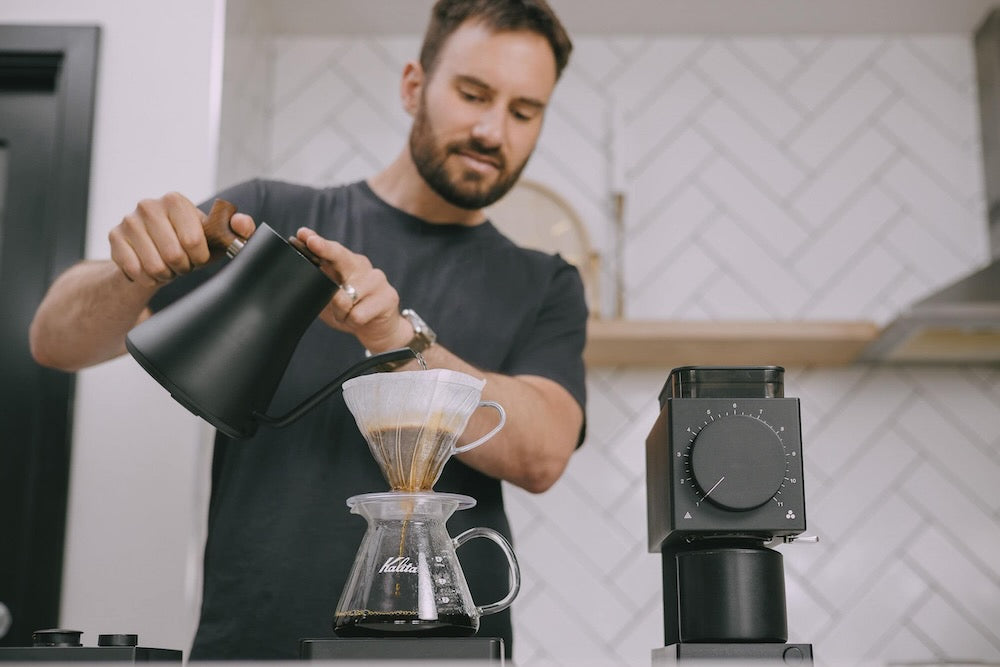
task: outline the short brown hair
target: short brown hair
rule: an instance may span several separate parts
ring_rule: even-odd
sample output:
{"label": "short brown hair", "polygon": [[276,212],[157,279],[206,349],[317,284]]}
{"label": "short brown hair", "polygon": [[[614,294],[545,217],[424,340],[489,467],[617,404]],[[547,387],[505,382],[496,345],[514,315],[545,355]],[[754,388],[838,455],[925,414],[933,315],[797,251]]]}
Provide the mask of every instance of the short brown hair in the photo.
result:
{"label": "short brown hair", "polygon": [[441,50],[448,37],[463,23],[471,19],[495,31],[507,31],[526,30],[539,34],[547,39],[555,56],[557,80],[567,64],[572,50],[572,42],[558,18],[545,0],[438,0],[433,8],[429,25],[425,34],[420,54],[420,65],[428,76],[436,65]]}

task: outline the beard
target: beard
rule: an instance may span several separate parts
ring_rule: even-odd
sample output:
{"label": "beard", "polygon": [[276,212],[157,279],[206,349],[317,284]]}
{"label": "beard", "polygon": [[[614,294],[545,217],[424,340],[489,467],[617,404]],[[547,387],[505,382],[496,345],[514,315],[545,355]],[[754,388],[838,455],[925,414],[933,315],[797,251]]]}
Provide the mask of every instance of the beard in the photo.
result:
{"label": "beard", "polygon": [[[418,172],[432,190],[451,205],[468,210],[475,210],[486,207],[497,201],[511,189],[518,179],[528,160],[523,161],[514,171],[507,171],[507,161],[499,148],[486,147],[472,137],[468,141],[453,142],[441,147],[436,143],[433,129],[427,116],[425,103],[423,99],[415,115],[409,139],[410,152]],[[480,155],[495,162],[497,166],[497,176],[491,183],[480,173],[467,169],[454,176],[450,174],[446,165],[448,156],[468,152]]]}

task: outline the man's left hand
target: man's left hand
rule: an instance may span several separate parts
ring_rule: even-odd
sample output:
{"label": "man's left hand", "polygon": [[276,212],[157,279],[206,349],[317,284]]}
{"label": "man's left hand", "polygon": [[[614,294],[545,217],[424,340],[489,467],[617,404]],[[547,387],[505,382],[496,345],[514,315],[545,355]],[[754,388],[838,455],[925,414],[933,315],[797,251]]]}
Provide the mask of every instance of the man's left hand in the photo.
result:
{"label": "man's left hand", "polygon": [[320,314],[320,318],[332,328],[353,334],[368,351],[377,353],[405,346],[413,335],[412,325],[400,315],[398,294],[382,270],[375,268],[367,257],[353,252],[338,242],[326,239],[307,228],[300,228],[296,235],[320,261],[320,269],[340,287]]}

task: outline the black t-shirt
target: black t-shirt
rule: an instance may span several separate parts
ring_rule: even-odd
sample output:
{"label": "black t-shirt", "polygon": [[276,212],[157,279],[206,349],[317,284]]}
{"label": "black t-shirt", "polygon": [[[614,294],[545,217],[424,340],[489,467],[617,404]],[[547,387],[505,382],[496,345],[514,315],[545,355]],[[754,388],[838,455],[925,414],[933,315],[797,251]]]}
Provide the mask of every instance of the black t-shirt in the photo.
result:
{"label": "black t-shirt", "polygon": [[[297,658],[299,638],[332,637],[333,613],[367,524],[344,504],[351,495],[387,490],[387,485],[339,392],[284,429],[261,426],[253,437],[237,440],[216,436],[201,616],[191,659],[240,659]],[[368,257],[399,292],[401,306],[415,309],[436,332],[441,345],[480,369],[511,375],[539,375],[561,383],[583,407],[585,394],[582,354],[587,313],[579,273],[561,258],[515,246],[488,222],[475,226],[428,224],[385,203],[363,182],[323,190],[260,179],[235,186],[218,195],[287,238],[303,225]],[[267,413],[282,416],[364,356],[363,347],[353,336],[333,330],[318,320],[304,333]],[[474,525],[492,528],[511,538],[499,482],[452,458],[434,490],[466,494],[478,500],[475,508],[454,513],[446,525],[453,536]],[[486,540],[472,540],[458,550],[463,569],[478,606],[498,600],[507,593],[506,561],[499,550]],[[150,304],[156,312],[226,267],[223,261],[179,279],[159,291]],[[510,610],[481,618],[480,636],[500,636],[511,648]]]}

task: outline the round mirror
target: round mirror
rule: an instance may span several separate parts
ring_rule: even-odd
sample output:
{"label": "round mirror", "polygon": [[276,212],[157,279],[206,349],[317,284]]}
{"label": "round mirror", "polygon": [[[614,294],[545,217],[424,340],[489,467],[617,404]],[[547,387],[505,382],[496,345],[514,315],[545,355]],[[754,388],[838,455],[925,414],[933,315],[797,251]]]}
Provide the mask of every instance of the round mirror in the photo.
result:
{"label": "round mirror", "polygon": [[550,188],[533,181],[522,179],[500,200],[485,210],[495,226],[517,244],[524,247],[559,254],[580,271],[584,285],[586,300],[593,318],[600,314],[599,288],[599,256],[594,250],[585,226],[579,216],[569,203]]}

